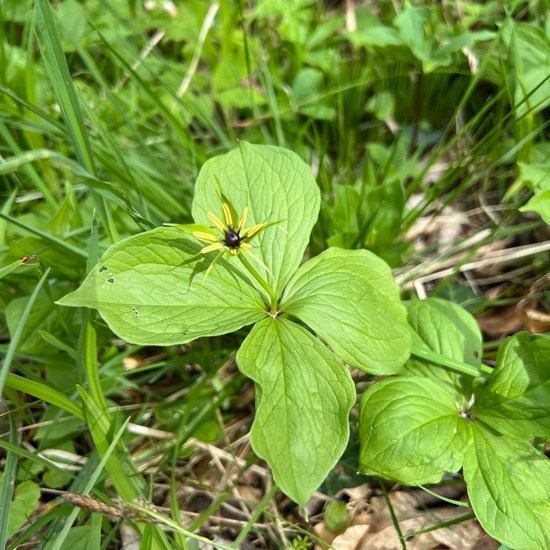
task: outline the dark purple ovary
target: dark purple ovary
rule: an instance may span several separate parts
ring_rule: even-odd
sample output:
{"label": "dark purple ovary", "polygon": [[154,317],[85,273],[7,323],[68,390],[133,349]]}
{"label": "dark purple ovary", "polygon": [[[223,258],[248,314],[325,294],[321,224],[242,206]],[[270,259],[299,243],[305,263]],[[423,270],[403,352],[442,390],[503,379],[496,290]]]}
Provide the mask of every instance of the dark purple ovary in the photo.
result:
{"label": "dark purple ovary", "polygon": [[228,228],[225,232],[224,243],[228,248],[235,249],[239,248],[242,240],[241,236],[239,231],[235,231],[234,227],[228,226]]}

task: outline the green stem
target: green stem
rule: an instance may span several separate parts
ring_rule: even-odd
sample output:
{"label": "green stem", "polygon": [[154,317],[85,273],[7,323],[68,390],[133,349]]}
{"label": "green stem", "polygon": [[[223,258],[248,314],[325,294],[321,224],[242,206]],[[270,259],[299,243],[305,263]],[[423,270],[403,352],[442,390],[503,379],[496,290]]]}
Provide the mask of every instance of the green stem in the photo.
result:
{"label": "green stem", "polygon": [[243,253],[237,255],[240,260],[245,267],[249,272],[268,294],[271,300],[271,312],[274,316],[277,313],[278,297],[273,290],[265,280],[258,272],[254,267],[246,258]]}
{"label": "green stem", "polygon": [[482,365],[478,368],[468,364],[445,356],[437,353],[431,350],[413,345],[411,352],[411,356],[421,360],[436,364],[463,374],[465,374],[476,377],[480,376],[481,373],[491,373],[492,369],[486,365]]}
{"label": "green stem", "polygon": [[241,531],[238,537],[234,541],[231,548],[239,548],[241,544],[255,524],[261,514],[263,514],[269,503],[274,497],[279,487],[274,483],[271,489],[264,497],[260,503],[256,508],[250,519]]}

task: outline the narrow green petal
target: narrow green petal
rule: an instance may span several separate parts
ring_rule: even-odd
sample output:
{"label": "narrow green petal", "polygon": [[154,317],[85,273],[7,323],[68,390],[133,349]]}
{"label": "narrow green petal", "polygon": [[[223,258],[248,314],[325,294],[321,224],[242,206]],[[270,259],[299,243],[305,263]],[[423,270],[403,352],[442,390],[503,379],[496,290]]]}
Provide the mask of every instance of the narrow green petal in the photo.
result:
{"label": "narrow green petal", "polygon": [[[211,271],[214,266],[221,258],[225,253],[225,250],[221,250],[220,252],[212,262],[208,268],[205,274],[205,275],[203,282],[203,286],[206,281]],[[213,251],[214,249],[210,247],[206,247],[207,248],[211,248]]]}

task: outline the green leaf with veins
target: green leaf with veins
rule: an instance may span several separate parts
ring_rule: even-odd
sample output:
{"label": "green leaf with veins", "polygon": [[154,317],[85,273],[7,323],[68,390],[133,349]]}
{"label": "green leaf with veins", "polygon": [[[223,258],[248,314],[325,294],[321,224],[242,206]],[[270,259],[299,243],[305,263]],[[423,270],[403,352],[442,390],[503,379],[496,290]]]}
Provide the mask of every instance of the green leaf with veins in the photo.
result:
{"label": "green leaf with veins", "polygon": [[266,317],[266,308],[262,292],[254,280],[234,267],[240,263],[236,258],[222,259],[204,283],[205,273],[216,252],[206,255],[199,254],[202,246],[197,240],[174,227],[162,227],[123,240],[110,248],[76,291],[62,298],[58,303],[65,306],[84,306],[98,309],[112,330],[118,335],[128,341],[145,345],[169,345],[191,341],[202,336],[210,336],[229,333]]}
{"label": "green leaf with veins", "polygon": [[[446,357],[466,363],[480,369],[482,353],[482,336],[476,320],[463,308],[449,301],[432,298],[428,299],[412,301],[407,304],[408,321],[414,332],[413,340],[416,346],[428,349]],[[464,405],[468,403],[472,393],[472,377],[464,375],[410,358],[400,374],[425,377],[433,380],[437,379],[451,391],[454,399]]]}
{"label": "green leaf with veins", "polygon": [[406,321],[406,311],[400,300],[399,290],[392,277],[391,270],[385,262],[367,250],[346,250],[331,248],[302,265],[289,282],[285,291],[281,306],[282,311],[295,316],[305,323],[324,339],[343,360],[352,366],[373,374],[391,374],[397,372],[409,356],[411,343],[411,332]]}
{"label": "green leaf with veins", "polygon": [[550,224],[550,189],[547,189],[536,192],[534,196],[523,206],[518,211],[525,212],[534,212],[540,215],[546,224]]}
{"label": "green leaf with veins", "polygon": [[[320,193],[309,167],[295,154],[281,148],[240,143],[237,149],[225,155],[212,159],[203,166],[197,181],[193,212],[196,224],[161,228],[126,239],[111,247],[77,291],[64,297],[59,303],[68,306],[96,307],[115,333],[132,342],[143,344],[166,345],[186,342],[201,336],[211,336],[231,332],[264,318],[270,307],[275,308],[276,297],[300,262],[319,211]],[[222,202],[237,215],[242,215],[248,207],[248,227],[266,224],[254,237],[253,253],[270,269],[267,275],[271,288],[259,275],[255,279],[237,257],[215,251],[201,254],[204,245],[191,233],[206,232],[213,223],[209,212],[223,219]],[[205,274],[216,258],[220,259],[205,282]]]}
{"label": "green leaf with veins", "polygon": [[550,546],[550,533],[548,527],[550,523],[550,461],[526,441],[520,441],[494,432],[477,423],[472,425],[473,443],[466,449],[464,461],[464,477],[467,484],[470,501],[477,518],[487,533],[506,546],[519,550],[547,550]]}
{"label": "green leaf with veins", "polygon": [[445,474],[457,472],[461,468],[465,446],[469,439],[469,426],[458,410],[450,394],[438,384],[427,378],[398,376],[377,382],[366,391],[361,400],[359,427],[361,446],[359,472],[368,475],[378,475],[407,484],[423,484],[439,482]]}
{"label": "green leaf with veins", "polygon": [[318,340],[301,326],[283,318],[274,319],[270,318],[256,324],[245,340],[237,355],[238,366],[241,372],[256,382],[257,400],[256,416],[251,431],[251,442],[257,455],[267,460],[273,471],[274,478],[283,491],[298,503],[305,504],[336,463],[346,446],[349,436],[348,414],[355,401],[354,384],[344,365]]}
{"label": "green leaf with veins", "polygon": [[278,222],[253,238],[253,251],[268,268],[267,278],[276,294],[280,294],[289,279],[300,264],[314,224],[317,220],[320,206],[320,193],[310,168],[295,154],[287,150],[272,146],[256,145],[240,142],[237,148],[226,154],[211,159],[204,164],[197,179],[192,211],[195,221],[200,224],[213,225],[208,216],[209,211],[223,220],[220,185],[239,215],[248,207],[248,226]]}
{"label": "green leaf with veins", "polygon": [[476,401],[471,413],[501,433],[527,440],[536,437],[550,439],[550,337],[543,335],[533,335],[523,331],[507,339],[499,348],[495,368],[484,384],[479,384],[475,389]]}

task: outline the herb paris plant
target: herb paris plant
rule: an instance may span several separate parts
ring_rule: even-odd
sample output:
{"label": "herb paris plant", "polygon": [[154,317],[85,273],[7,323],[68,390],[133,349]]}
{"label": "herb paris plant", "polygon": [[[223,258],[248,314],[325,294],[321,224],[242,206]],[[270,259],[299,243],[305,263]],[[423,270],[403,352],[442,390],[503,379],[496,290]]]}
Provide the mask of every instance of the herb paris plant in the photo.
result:
{"label": "herb paris plant", "polygon": [[[95,307],[116,334],[129,341],[148,345],[169,345],[187,342],[196,338],[228,333],[249,325],[254,325],[237,354],[238,369],[255,381],[257,408],[250,439],[255,452],[268,462],[281,489],[301,505],[305,503],[340,457],[349,438],[348,414],[355,401],[354,385],[343,361],[368,373],[395,374],[409,356],[411,338],[399,292],[386,263],[366,250],[330,249],[299,266],[320,208],[320,193],[309,167],[294,154],[278,147],[252,145],[241,142],[234,151],[206,162],[196,183],[192,213],[196,224],[186,227],[162,227],[125,239],[110,248],[79,289],[60,300],[61,305]],[[254,236],[254,254],[261,273],[241,254],[222,254],[229,225],[239,238]],[[212,222],[225,239],[205,248],[199,239],[212,234]],[[254,233],[246,233],[235,212],[246,212]],[[318,339],[297,320],[305,324],[318,335]]]}
{"label": "herb paris plant", "polygon": [[[480,371],[476,378],[452,372],[411,358],[398,375],[375,383],[364,394],[361,401],[359,432],[361,442],[360,471],[365,474],[375,474],[406,484],[437,483],[446,475],[463,470],[471,506],[484,529],[503,544],[521,550],[550,548],[548,525],[550,518],[550,460],[528,442],[535,436],[544,441],[550,437],[550,341],[549,336],[518,333],[500,346],[495,367],[487,376]],[[481,335],[475,319],[457,305],[437,299],[410,302],[408,309],[409,322],[415,332],[414,356],[418,347],[481,369]]]}

